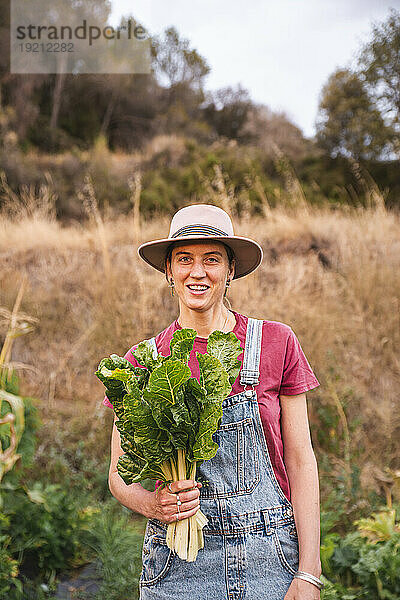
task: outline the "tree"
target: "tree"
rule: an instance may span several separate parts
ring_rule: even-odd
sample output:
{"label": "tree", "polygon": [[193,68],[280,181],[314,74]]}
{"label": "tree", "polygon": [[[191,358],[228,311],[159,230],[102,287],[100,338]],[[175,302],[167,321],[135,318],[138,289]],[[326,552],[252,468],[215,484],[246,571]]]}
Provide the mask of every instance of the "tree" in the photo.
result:
{"label": "tree", "polygon": [[179,129],[181,133],[185,130],[190,130],[191,125],[199,119],[199,107],[204,100],[204,79],[211,70],[205,59],[194,49],[190,47],[190,40],[181,37],[175,27],[169,27],[164,31],[162,36],[153,36],[152,45],[153,72],[160,85],[166,84],[162,99],[162,105],[157,127],[164,131],[169,132]]}
{"label": "tree", "polygon": [[[100,2],[97,0],[87,0],[77,5],[73,0],[66,1],[62,0],[56,3],[53,1],[49,8],[47,17],[49,22],[59,26],[64,20],[63,15],[71,16],[70,14],[78,9],[83,21],[84,18],[95,18],[96,24],[102,23],[104,26],[111,10],[109,0],[103,0]],[[66,54],[61,53],[57,57],[57,71],[55,78],[52,108],[50,120],[50,131],[53,132],[58,125],[59,116],[64,88],[66,80],[65,66],[66,60]]]}
{"label": "tree", "polygon": [[400,129],[400,12],[392,9],[389,17],[385,22],[373,25],[372,38],[363,48],[360,54],[358,62],[361,76],[365,82],[370,93],[375,99],[387,123],[392,125],[398,133]]}
{"label": "tree", "polygon": [[[10,0],[5,0],[0,3],[0,113],[7,109],[7,126],[15,132],[20,140],[23,140],[29,128],[35,121],[38,115],[39,110],[35,102],[34,93],[42,84],[48,76],[37,74],[16,74],[10,73]],[[5,121],[3,112],[3,122]]]}
{"label": "tree", "polygon": [[311,142],[305,139],[301,130],[293,123],[285,112],[277,112],[273,111],[266,105],[254,103],[248,113],[246,122],[243,128],[243,133],[248,135],[254,145],[262,149],[264,156],[274,157],[276,153],[277,146],[287,157],[293,161],[304,157],[311,146]]}
{"label": "tree", "polygon": [[166,76],[170,89],[178,85],[186,84],[195,89],[202,89],[205,76],[210,72],[210,68],[204,58],[194,49],[190,49],[190,41],[184,38],[180,38],[178,31],[173,27],[169,27],[164,32],[163,37],[155,36],[153,40],[152,48],[154,61],[154,67],[156,74],[160,79]]}
{"label": "tree", "polygon": [[3,103],[2,98],[2,83],[6,81],[9,77],[9,55],[10,33],[10,9],[9,0],[7,1],[0,2],[0,109]]}
{"label": "tree", "polygon": [[250,132],[245,132],[244,129],[252,103],[248,91],[239,84],[236,89],[230,86],[208,93],[208,102],[204,110],[204,115],[208,123],[214,128],[218,135],[237,140],[245,143],[251,140]]}
{"label": "tree", "polygon": [[353,157],[357,160],[379,159],[386,151],[390,151],[390,143],[393,137],[393,130],[385,124],[381,114],[368,92],[367,87],[358,74],[346,69],[339,69],[331,75],[322,91],[317,122],[317,140],[320,146],[332,156],[344,155]]}

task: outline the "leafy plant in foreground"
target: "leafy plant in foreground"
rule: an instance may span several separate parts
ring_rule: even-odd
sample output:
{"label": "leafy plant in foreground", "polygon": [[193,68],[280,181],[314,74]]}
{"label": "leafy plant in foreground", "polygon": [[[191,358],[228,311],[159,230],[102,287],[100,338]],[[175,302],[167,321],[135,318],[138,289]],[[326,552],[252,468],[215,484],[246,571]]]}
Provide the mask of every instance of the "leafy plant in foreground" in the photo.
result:
{"label": "leafy plant in foreground", "polygon": [[[127,485],[147,479],[161,479],[164,483],[185,479],[195,479],[196,465],[215,456],[218,446],[212,436],[218,428],[222,415],[222,402],[229,394],[240,369],[239,354],[243,351],[235,334],[215,331],[208,338],[206,354],[196,353],[200,374],[199,381],[191,375],[188,361],[197,332],[192,329],[182,329],[174,333],[170,345],[170,356],[154,356],[149,342],[141,342],[134,353],[135,359],[146,368],[135,367],[125,359],[115,355],[103,359],[95,373],[107,388],[107,395],[114,407],[118,419],[116,426],[121,436],[121,446],[124,451],[118,462],[118,472]],[[202,530],[207,521],[200,509],[193,517],[168,525],[167,543],[183,560],[192,561],[196,559],[198,549],[204,546]]]}
{"label": "leafy plant in foreground", "polygon": [[328,534],[323,541],[321,552],[324,573],[331,579],[326,594],[321,595],[323,599],[329,600],[335,598],[346,600],[398,600],[400,593],[400,525],[396,522],[394,509],[386,508],[373,514],[370,518],[357,520],[353,524],[357,526],[357,531],[350,532],[342,539],[336,534]]}

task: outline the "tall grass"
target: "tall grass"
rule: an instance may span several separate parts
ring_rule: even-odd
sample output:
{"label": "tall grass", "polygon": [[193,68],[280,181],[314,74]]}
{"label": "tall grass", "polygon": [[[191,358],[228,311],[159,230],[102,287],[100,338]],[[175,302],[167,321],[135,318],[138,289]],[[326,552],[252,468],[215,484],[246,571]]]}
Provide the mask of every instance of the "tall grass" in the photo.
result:
{"label": "tall grass", "polygon": [[[321,384],[318,389],[309,394],[310,421],[320,432],[313,438],[317,450],[324,447],[324,436],[336,443],[332,456],[333,477],[345,472],[349,486],[354,460],[361,470],[361,480],[366,489],[382,490],[382,474],[385,468],[399,469],[400,416],[398,411],[400,326],[400,215],[387,211],[378,190],[372,186],[368,208],[354,207],[335,209],[310,207],[292,170],[287,177],[287,192],[291,200],[273,210],[259,181],[254,182],[255,189],[263,204],[263,214],[254,218],[246,209],[239,218],[234,211],[230,186],[221,169],[216,169],[214,180],[209,182],[207,200],[221,205],[232,214],[236,233],[257,239],[266,254],[260,268],[246,278],[234,282],[228,295],[234,310],[256,317],[285,322],[293,328]],[[49,195],[31,192],[27,211],[27,198],[13,197],[13,211],[0,214],[0,306],[11,307],[21,275],[26,274],[30,284],[22,302],[22,310],[38,319],[36,334],[14,342],[13,360],[33,365],[34,369],[24,372],[22,384],[25,393],[40,398],[43,417],[48,425],[49,439],[56,427],[68,428],[71,420],[80,423],[82,430],[97,432],[93,451],[105,456],[108,451],[109,428],[104,426],[104,417],[111,419],[111,413],[101,405],[104,390],[93,374],[100,359],[111,352],[123,354],[131,345],[162,330],[177,316],[177,299],[171,297],[164,277],[138,258],[136,247],[144,241],[168,235],[169,220],[163,216],[148,222],[140,217],[140,175],[131,180],[133,210],[127,215],[114,217],[108,213],[100,214],[91,182],[86,180],[87,222],[63,226],[54,219]],[[324,417],[328,413],[338,417],[333,431]]]}

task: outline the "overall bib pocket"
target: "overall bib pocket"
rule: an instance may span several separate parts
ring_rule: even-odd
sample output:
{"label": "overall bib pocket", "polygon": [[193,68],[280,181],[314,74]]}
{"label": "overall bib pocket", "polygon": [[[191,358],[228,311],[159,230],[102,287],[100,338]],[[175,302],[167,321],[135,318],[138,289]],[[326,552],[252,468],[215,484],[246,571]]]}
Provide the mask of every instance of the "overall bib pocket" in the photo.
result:
{"label": "overall bib pocket", "polygon": [[240,421],[222,424],[213,436],[214,440],[219,446],[215,457],[203,463],[199,468],[200,480],[203,485],[200,493],[202,498],[226,498],[232,496],[248,494],[252,493],[260,480],[259,462],[255,456],[256,440],[254,422],[252,418],[246,418]]}
{"label": "overall bib pocket", "polygon": [[273,534],[276,550],[282,565],[291,575],[294,575],[298,568],[299,556],[297,532],[296,534],[294,524],[290,523],[285,525],[280,526],[275,529]]}
{"label": "overall bib pocket", "polygon": [[153,523],[148,523],[145,533],[142,554],[142,562],[143,566],[139,582],[141,586],[147,586],[154,585],[163,579],[169,571],[173,560],[173,553],[166,544],[165,533],[162,528],[156,527]]}

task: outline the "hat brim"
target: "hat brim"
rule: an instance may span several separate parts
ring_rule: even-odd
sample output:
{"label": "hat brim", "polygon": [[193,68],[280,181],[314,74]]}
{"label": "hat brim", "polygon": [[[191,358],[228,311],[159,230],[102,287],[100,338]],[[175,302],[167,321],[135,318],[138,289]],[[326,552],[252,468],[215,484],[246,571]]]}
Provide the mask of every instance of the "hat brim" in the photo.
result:
{"label": "hat brim", "polygon": [[263,252],[261,246],[256,242],[248,238],[237,236],[204,236],[195,235],[169,238],[147,242],[139,246],[138,251],[139,256],[146,262],[154,268],[165,274],[164,264],[166,252],[171,243],[180,242],[188,242],[192,241],[199,242],[215,241],[224,243],[230,247],[234,253],[235,257],[235,273],[233,279],[237,279],[250,273],[256,269],[261,263],[263,256]]}

